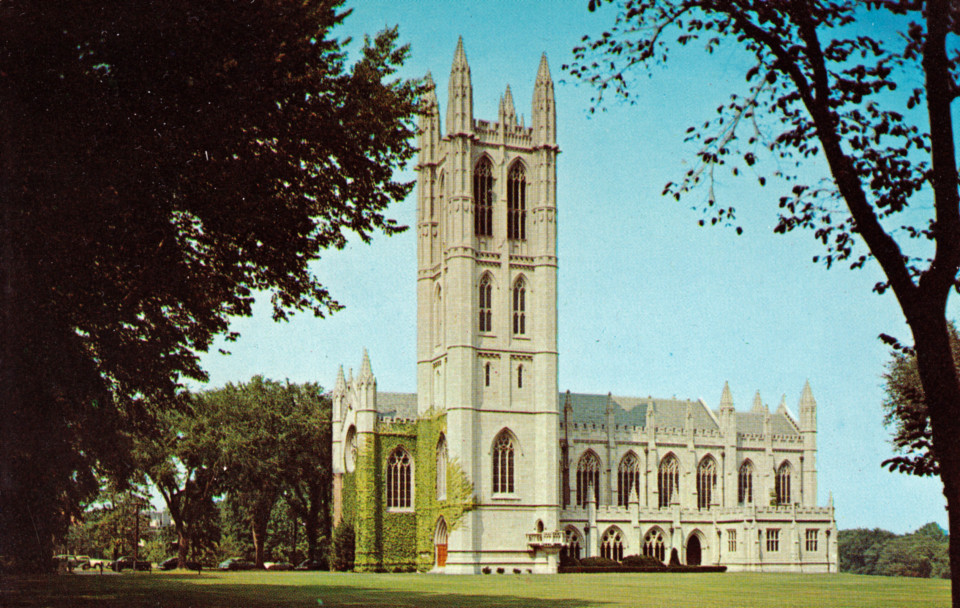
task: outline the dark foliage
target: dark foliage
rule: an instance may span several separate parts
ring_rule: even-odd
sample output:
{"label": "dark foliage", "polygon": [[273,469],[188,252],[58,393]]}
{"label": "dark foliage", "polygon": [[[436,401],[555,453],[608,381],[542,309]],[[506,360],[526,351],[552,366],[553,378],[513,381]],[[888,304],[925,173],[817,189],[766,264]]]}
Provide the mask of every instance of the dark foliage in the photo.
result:
{"label": "dark foliage", "polygon": [[875,529],[871,530],[863,529],[843,530],[838,533],[838,548],[840,556],[840,571],[858,574],[931,578],[950,578],[950,569],[948,555],[948,536],[938,524],[931,522],[911,534],[899,536],[885,530]]}
{"label": "dark foliage", "polygon": [[640,567],[665,568],[665,565],[654,557],[645,555],[632,555],[624,557],[621,563],[625,566]]}
{"label": "dark foliage", "polygon": [[152,423],[152,406],[171,402],[182,377],[204,379],[197,355],[228,329],[230,315],[249,315],[256,292],[270,292],[278,320],[299,309],[322,316],[340,306],[310,272],[309,264],[326,247],[343,247],[350,231],[367,240],[375,230],[390,234],[403,229],[383,215],[387,204],[405,198],[412,184],[393,182],[393,170],[409,160],[418,83],[395,80],[394,71],[406,56],[393,29],[367,41],[358,62],[350,66],[331,30],[346,17],[336,0],[135,0],[98,3],[13,1],[0,4],[0,388],[2,399],[0,552],[25,568],[49,567],[52,544],[83,500],[97,491],[94,469],[124,480],[130,473],[128,432]]}
{"label": "dark foliage", "polygon": [[332,570],[341,571],[352,571],[354,564],[354,551],[355,535],[353,527],[348,522],[342,522],[334,528],[330,550],[330,556],[328,562]]}
{"label": "dark foliage", "polygon": [[617,566],[620,564],[616,561],[608,558],[598,556],[587,557],[580,560],[580,566],[585,567],[600,567]]}

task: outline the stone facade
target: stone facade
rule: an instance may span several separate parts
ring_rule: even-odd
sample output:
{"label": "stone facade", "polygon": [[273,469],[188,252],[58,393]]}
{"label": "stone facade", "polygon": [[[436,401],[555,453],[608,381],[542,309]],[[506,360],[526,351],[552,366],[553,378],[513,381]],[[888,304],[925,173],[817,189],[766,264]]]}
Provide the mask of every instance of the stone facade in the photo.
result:
{"label": "stone facade", "polygon": [[553,85],[545,56],[535,78],[531,127],[518,120],[509,86],[501,99],[497,123],[473,119],[470,71],[461,40],[456,49],[450,78],[445,133],[441,128],[438,103],[432,87],[425,96],[421,118],[417,221],[418,297],[417,394],[379,393],[366,351],[357,378],[339,372],[333,395],[334,519],[350,519],[357,529],[358,567],[368,569],[415,567],[453,573],[478,573],[484,568],[555,573],[560,554],[620,556],[645,553],[690,564],[726,565],[731,570],[836,572],[838,564],[833,506],[817,507],[816,404],[808,384],[803,387],[796,418],[782,401],[773,413],[757,394],[749,412],[736,411],[726,384],[716,410],[701,401],[558,393],[557,368],[556,130]]}

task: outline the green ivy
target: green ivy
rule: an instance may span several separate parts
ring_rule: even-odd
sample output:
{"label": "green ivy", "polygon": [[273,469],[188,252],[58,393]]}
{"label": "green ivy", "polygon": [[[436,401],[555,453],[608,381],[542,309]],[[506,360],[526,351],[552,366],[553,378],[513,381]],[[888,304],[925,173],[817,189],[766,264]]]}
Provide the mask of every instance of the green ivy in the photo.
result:
{"label": "green ivy", "polygon": [[[446,431],[446,415],[431,411],[416,422],[378,423],[374,435],[362,434],[358,437],[358,451],[355,471],[342,477],[342,507],[344,520],[352,523],[356,532],[355,571],[429,570],[434,564],[433,537],[438,518],[443,515],[449,533],[459,525],[464,513],[474,508],[473,485],[455,459],[448,459],[446,499],[440,502],[436,498],[436,448],[440,435]],[[389,456],[401,444],[414,460],[414,513],[387,512],[384,506],[385,473]]]}

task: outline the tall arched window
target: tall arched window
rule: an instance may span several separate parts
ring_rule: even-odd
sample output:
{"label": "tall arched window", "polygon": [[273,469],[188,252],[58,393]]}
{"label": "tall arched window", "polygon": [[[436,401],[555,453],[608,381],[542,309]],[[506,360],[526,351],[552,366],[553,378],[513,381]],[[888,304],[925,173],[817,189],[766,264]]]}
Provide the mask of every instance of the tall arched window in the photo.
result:
{"label": "tall arched window", "polygon": [[493,176],[492,165],[488,157],[483,156],[474,169],[474,201],[475,235],[480,236],[491,236],[493,225]]}
{"label": "tall arched window", "polygon": [[637,457],[633,452],[630,452],[621,459],[618,469],[618,506],[627,506],[629,503],[631,487],[636,493],[639,499],[639,461]]}
{"label": "tall arched window", "polygon": [[491,371],[491,366],[489,362],[484,364],[484,384],[486,387],[490,387]]}
{"label": "tall arched window", "polygon": [[777,505],[789,505],[791,502],[791,485],[792,469],[790,463],[786,461],[779,467],[776,473],[775,487],[776,501]]}
{"label": "tall arched window", "polygon": [[434,200],[438,201],[437,207],[441,210],[443,209],[444,193],[444,173],[441,172],[437,180],[437,191],[435,197],[431,198],[429,212],[431,220],[435,219],[436,209],[434,205]]}
{"label": "tall arched window", "polygon": [[400,446],[391,453],[387,464],[386,487],[386,500],[388,508],[409,508],[413,507],[412,468],[412,460],[407,451]]}
{"label": "tall arched window", "polygon": [[519,389],[523,388],[523,375],[524,369],[522,364],[519,364],[517,370],[517,388]]}
{"label": "tall arched window", "polygon": [[665,562],[665,546],[663,532],[658,528],[653,528],[644,536],[643,555],[654,557],[661,562]]}
{"label": "tall arched window", "polygon": [[436,490],[437,500],[444,500],[446,497],[447,473],[447,462],[448,458],[447,451],[447,444],[444,435],[441,434],[437,444],[436,465]]}
{"label": "tall arched window", "polygon": [[601,538],[601,544],[600,548],[601,556],[605,558],[617,561],[622,561],[623,557],[623,536],[620,530],[616,527],[611,527],[606,530]]}
{"label": "tall arched window", "polygon": [[522,240],[526,238],[525,223],[526,218],[525,197],[526,184],[524,167],[520,162],[516,162],[511,167],[508,173],[507,203],[508,209],[507,225],[508,229],[508,238]]}
{"label": "tall arched window", "polygon": [[346,445],[344,453],[345,469],[347,473],[351,473],[355,470],[358,452],[357,445],[357,435],[355,426],[351,425],[347,432]]}
{"label": "tall arched window", "polygon": [[565,540],[565,544],[562,549],[561,555],[578,559],[580,558],[582,541],[579,533],[574,527],[569,527],[564,530]]}
{"label": "tall arched window", "polygon": [[493,493],[514,493],[515,489],[514,480],[515,446],[510,433],[504,429],[497,437],[494,442],[493,455]]}
{"label": "tall arched window", "polygon": [[516,335],[525,335],[525,330],[526,326],[525,319],[525,306],[526,292],[524,279],[520,278],[515,283],[513,289],[513,333]]}
{"label": "tall arched window", "polygon": [[753,503],[753,482],[754,468],[750,460],[745,460],[739,468],[738,483],[738,503],[742,505]]}
{"label": "tall arched window", "polygon": [[492,284],[489,275],[484,275],[479,284],[479,332],[488,332],[492,331]]}
{"label": "tall arched window", "polygon": [[703,510],[709,509],[712,501],[713,493],[715,489],[717,481],[717,468],[715,460],[711,457],[707,456],[698,464],[697,475],[698,509]]}
{"label": "tall arched window", "polygon": [[659,508],[668,507],[673,501],[679,490],[679,463],[675,455],[669,454],[661,460],[658,470],[658,484]]}
{"label": "tall arched window", "polygon": [[580,458],[577,469],[577,482],[576,486],[577,498],[577,504],[585,507],[587,505],[589,496],[588,491],[589,486],[592,484],[594,495],[594,500],[598,506],[600,502],[600,461],[598,456],[592,451],[589,450]]}

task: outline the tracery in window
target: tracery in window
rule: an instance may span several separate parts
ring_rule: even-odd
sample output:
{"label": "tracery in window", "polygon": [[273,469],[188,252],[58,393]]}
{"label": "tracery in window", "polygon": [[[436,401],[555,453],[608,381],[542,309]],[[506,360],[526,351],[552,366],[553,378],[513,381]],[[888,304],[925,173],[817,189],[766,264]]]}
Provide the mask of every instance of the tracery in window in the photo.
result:
{"label": "tracery in window", "polygon": [[777,505],[789,505],[791,502],[791,485],[792,469],[790,463],[786,461],[777,469],[775,484],[776,501]]}
{"label": "tracery in window", "polygon": [[511,434],[506,430],[502,430],[494,441],[493,456],[493,493],[514,493],[515,489],[514,480],[515,448]]}
{"label": "tracery in window", "polygon": [[679,490],[679,462],[673,454],[669,454],[662,459],[658,468],[658,486],[659,508],[667,507],[672,503],[675,496]]}
{"label": "tracery in window", "polygon": [[703,459],[698,466],[697,475],[698,509],[703,510],[709,509],[711,504],[717,481],[717,467],[714,459],[708,456]]}
{"label": "tracery in window", "polygon": [[493,225],[493,175],[492,164],[487,156],[483,156],[477,164],[474,170],[474,204],[475,236],[491,236]]}
{"label": "tracery in window", "polygon": [[805,550],[808,552],[814,552],[818,550],[818,529],[807,529],[805,532]]}
{"label": "tracery in window", "polygon": [[621,459],[618,469],[618,506],[627,506],[629,503],[631,487],[636,493],[639,499],[639,481],[640,477],[639,464],[639,460],[634,452],[630,452]]}
{"label": "tracery in window", "polygon": [[742,505],[753,503],[753,484],[754,468],[751,460],[745,460],[739,468],[738,483],[738,503]]}
{"label": "tracery in window", "polygon": [[663,532],[658,528],[653,528],[645,535],[643,547],[643,555],[654,557],[661,562],[665,562],[665,546]]}
{"label": "tracery in window", "polygon": [[444,500],[446,497],[447,473],[447,465],[448,455],[447,444],[444,435],[441,434],[437,444],[436,465],[436,490],[437,500]]}
{"label": "tracery in window", "polygon": [[600,552],[602,557],[618,561],[622,561],[623,557],[623,536],[618,527],[611,527],[605,532],[601,538]]}
{"label": "tracery in window", "polygon": [[413,504],[412,479],[412,459],[405,449],[399,447],[391,453],[387,464],[386,487],[386,502],[388,508],[411,508]]}
{"label": "tracery in window", "polygon": [[565,542],[560,554],[566,557],[579,559],[580,557],[582,543],[580,533],[573,527],[569,527],[564,530]]}
{"label": "tracery in window", "polygon": [[766,529],[766,550],[769,552],[779,552],[779,529]]}
{"label": "tracery in window", "polygon": [[507,199],[508,215],[507,220],[508,238],[522,240],[526,238],[526,217],[525,194],[526,190],[525,173],[523,165],[518,161],[511,166],[508,173]]}
{"label": "tracery in window", "polygon": [[525,335],[525,330],[526,326],[525,319],[525,306],[526,292],[524,278],[520,278],[514,283],[513,294],[513,333],[516,335]]}
{"label": "tracery in window", "polygon": [[588,450],[581,457],[578,463],[576,484],[577,504],[584,507],[587,505],[589,497],[588,488],[592,483],[595,503],[600,505],[600,461],[598,456],[592,450]]}
{"label": "tracery in window", "polygon": [[478,324],[480,332],[488,332],[492,331],[492,284],[489,275],[484,275],[479,284],[479,322]]}

